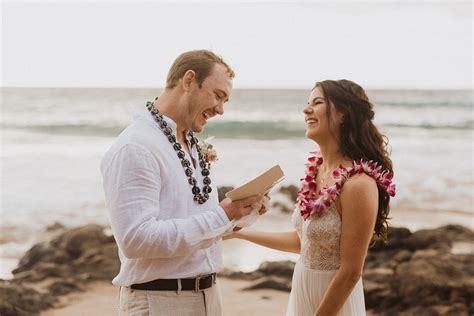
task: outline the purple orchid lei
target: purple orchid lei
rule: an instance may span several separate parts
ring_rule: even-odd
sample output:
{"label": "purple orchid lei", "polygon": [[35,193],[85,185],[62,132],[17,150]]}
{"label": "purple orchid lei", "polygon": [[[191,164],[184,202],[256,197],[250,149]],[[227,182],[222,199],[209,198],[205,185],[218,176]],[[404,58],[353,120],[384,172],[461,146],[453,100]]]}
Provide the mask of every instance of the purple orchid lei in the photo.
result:
{"label": "purple orchid lei", "polygon": [[381,166],[376,162],[363,160],[356,160],[352,162],[352,167],[345,167],[341,166],[332,172],[332,176],[336,183],[328,187],[324,187],[318,192],[316,192],[316,180],[319,168],[323,164],[323,159],[320,152],[311,152],[314,156],[309,157],[306,166],[305,177],[301,179],[301,188],[298,192],[297,203],[302,219],[307,220],[314,212],[320,217],[326,209],[330,206],[340,194],[345,182],[353,175],[364,173],[376,180],[378,186],[384,189],[393,198],[396,193],[396,186],[392,182],[393,174],[387,170],[383,170]]}

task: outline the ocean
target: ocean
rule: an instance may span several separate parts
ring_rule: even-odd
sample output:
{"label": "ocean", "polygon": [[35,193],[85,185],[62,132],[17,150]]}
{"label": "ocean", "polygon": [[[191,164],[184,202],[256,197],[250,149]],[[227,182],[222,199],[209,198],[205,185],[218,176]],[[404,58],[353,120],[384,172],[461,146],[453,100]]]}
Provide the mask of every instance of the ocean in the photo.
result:
{"label": "ocean", "polygon": [[[161,93],[159,89],[85,88],[1,88],[1,210],[0,233],[0,278],[8,278],[18,259],[36,240],[45,227],[57,221],[71,227],[89,223],[108,224],[99,166],[102,156],[116,137],[131,121],[134,112],[145,110],[145,103]],[[473,228],[474,181],[473,172],[474,109],[472,90],[443,91],[437,90],[368,90],[368,94],[375,105],[375,123],[390,140],[398,194],[392,201],[392,224],[413,229],[432,228],[451,223],[461,224]],[[220,159],[213,167],[214,182],[221,186],[242,184],[275,164],[280,164],[287,178],[279,185],[298,184],[304,170],[304,164],[309,152],[317,149],[317,145],[304,137],[303,108],[309,95],[309,90],[281,90],[235,89],[227,105],[224,116],[210,120],[200,138],[214,136],[213,143]],[[226,241],[231,247],[224,246],[224,263],[231,268],[251,271],[263,260],[295,259],[295,255],[269,250],[240,241]],[[276,231],[291,229],[290,216],[271,211],[257,223],[256,228]]]}

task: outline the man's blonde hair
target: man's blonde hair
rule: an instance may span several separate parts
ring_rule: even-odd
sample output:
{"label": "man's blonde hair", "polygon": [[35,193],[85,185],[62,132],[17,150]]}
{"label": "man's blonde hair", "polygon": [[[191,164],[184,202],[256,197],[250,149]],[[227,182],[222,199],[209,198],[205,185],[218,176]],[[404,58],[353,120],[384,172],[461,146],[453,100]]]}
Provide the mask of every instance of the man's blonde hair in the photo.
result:
{"label": "man's blonde hair", "polygon": [[235,73],[229,65],[223,61],[222,57],[219,56],[208,50],[194,50],[183,53],[176,58],[171,67],[168,73],[166,84],[166,89],[171,89],[175,87],[180,79],[181,79],[188,70],[193,70],[196,75],[196,79],[200,88],[204,80],[210,75],[215,64],[220,64],[226,67],[231,80],[235,77]]}

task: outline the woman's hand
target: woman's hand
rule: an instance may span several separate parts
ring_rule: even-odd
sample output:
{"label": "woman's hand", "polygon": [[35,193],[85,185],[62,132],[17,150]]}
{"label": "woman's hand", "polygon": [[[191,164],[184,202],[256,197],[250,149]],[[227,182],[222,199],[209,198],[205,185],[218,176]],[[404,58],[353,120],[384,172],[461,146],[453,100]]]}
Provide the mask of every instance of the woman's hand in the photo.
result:
{"label": "woman's hand", "polygon": [[222,239],[225,240],[230,239],[239,238],[240,233],[239,232],[242,228],[243,227],[238,227],[236,226],[233,230],[233,232],[228,234],[224,235]]}

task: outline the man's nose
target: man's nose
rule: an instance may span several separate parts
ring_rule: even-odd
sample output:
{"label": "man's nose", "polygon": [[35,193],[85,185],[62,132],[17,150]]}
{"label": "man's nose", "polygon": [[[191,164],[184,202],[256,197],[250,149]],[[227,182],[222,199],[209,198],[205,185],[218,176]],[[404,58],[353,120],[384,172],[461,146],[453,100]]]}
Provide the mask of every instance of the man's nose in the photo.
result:
{"label": "man's nose", "polygon": [[214,108],[216,113],[220,115],[223,115],[224,113],[224,106],[222,102],[218,102],[220,103]]}

